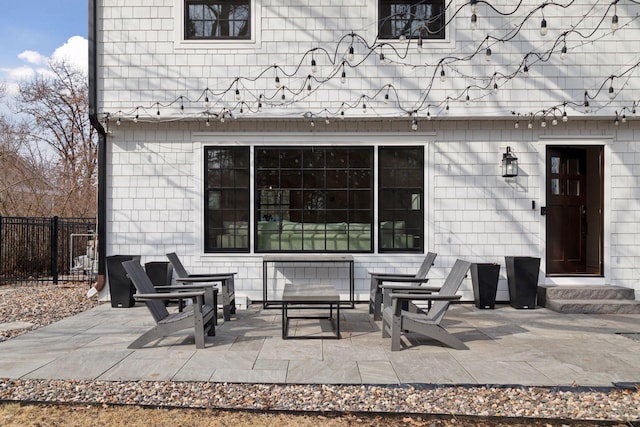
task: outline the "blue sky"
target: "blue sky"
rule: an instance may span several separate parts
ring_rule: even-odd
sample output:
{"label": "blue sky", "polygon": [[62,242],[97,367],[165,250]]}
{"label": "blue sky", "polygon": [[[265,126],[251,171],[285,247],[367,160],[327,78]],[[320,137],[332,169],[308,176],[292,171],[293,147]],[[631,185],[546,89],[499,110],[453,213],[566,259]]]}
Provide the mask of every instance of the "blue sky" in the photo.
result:
{"label": "blue sky", "polygon": [[[88,30],[88,0],[3,0],[0,15],[0,71],[0,81],[11,82],[21,75],[28,77],[28,68],[35,69],[44,64],[48,58],[57,57],[62,51],[67,55],[75,55],[77,60],[87,53],[83,51],[83,40],[85,47]],[[22,54],[29,50],[31,54]],[[71,38],[73,43],[68,43]]]}

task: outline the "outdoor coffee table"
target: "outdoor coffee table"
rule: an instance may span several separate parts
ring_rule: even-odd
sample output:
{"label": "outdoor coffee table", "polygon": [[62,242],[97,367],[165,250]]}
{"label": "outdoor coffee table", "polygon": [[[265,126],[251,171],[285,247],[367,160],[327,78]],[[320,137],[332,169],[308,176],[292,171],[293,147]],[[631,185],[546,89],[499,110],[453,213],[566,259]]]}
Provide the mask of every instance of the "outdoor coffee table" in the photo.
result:
{"label": "outdoor coffee table", "polygon": [[[337,291],[333,285],[324,283],[308,283],[300,284],[286,283],[282,297],[282,339],[296,338],[315,339],[331,338],[340,339],[340,297]],[[335,336],[288,336],[289,319],[329,319],[335,331]],[[321,316],[315,315],[303,316],[305,315],[291,316],[288,315],[288,310],[295,307],[297,309],[329,308],[329,316]],[[334,325],[333,312],[334,306],[336,311],[336,318]]]}

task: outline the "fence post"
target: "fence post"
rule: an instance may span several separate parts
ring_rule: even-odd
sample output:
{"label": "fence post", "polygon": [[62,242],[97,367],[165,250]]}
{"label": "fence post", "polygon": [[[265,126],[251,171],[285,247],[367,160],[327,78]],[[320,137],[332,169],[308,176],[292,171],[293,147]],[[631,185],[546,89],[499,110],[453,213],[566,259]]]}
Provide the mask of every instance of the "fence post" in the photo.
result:
{"label": "fence post", "polygon": [[51,272],[54,284],[58,284],[58,235],[59,229],[58,225],[59,221],[59,216],[53,216],[51,223],[51,246],[50,250],[51,256]]}
{"label": "fence post", "polygon": [[5,270],[4,266],[3,257],[3,226],[4,220],[3,222],[3,218],[0,214],[0,279],[4,279]]}

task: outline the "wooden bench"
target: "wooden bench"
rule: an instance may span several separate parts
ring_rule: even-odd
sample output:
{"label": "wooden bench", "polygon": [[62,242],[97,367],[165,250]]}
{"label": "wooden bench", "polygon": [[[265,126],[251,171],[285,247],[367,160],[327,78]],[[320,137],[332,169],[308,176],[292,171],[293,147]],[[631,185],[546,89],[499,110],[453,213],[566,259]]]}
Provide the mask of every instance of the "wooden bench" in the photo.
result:
{"label": "wooden bench", "polygon": [[[286,283],[282,297],[282,339],[297,338],[316,339],[331,338],[340,339],[340,296],[333,285],[324,283],[310,283],[300,284]],[[335,336],[288,336],[289,319],[326,319],[330,320],[335,332]],[[315,315],[307,316],[288,316],[288,309],[294,307],[298,309],[329,308],[329,316],[319,316]],[[336,310],[336,318],[334,323],[333,314],[334,306]]]}

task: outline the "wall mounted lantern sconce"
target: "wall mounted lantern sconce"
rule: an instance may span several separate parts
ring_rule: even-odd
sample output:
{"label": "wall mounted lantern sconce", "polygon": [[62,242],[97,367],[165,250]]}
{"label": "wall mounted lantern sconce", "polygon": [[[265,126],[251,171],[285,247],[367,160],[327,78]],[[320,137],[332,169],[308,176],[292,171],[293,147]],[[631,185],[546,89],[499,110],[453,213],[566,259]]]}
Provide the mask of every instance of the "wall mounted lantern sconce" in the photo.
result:
{"label": "wall mounted lantern sconce", "polygon": [[502,177],[516,177],[518,174],[518,161],[517,157],[512,154],[510,147],[506,147],[506,151],[503,155],[502,162]]}

